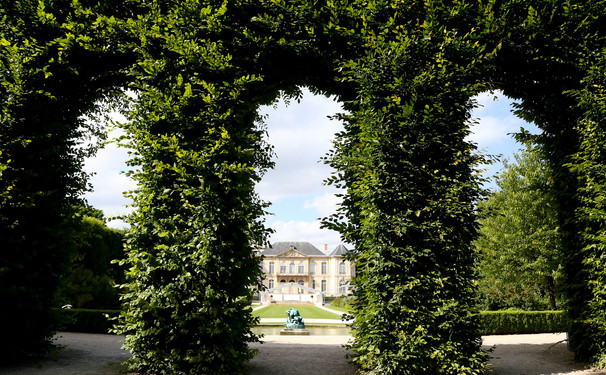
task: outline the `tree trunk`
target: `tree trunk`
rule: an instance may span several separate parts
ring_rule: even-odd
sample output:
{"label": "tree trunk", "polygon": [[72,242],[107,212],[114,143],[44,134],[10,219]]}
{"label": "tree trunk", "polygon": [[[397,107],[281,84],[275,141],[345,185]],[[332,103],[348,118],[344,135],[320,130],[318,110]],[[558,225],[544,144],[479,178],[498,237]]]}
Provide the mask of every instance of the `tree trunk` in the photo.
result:
{"label": "tree trunk", "polygon": [[550,305],[550,309],[552,310],[556,310],[557,308],[556,304],[555,291],[555,285],[554,280],[552,276],[547,276],[546,280],[547,282],[547,288],[549,299]]}

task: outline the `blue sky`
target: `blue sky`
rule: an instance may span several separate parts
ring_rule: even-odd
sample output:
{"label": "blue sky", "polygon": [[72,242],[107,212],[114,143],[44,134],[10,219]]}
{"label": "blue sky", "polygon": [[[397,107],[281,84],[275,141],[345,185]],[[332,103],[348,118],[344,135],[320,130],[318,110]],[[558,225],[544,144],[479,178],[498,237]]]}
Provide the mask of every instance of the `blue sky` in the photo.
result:
{"label": "blue sky", "polygon": [[[319,228],[319,218],[333,213],[338,203],[333,187],[324,186],[323,182],[331,173],[330,167],[323,164],[320,160],[331,148],[334,135],[342,129],[342,124],[327,118],[342,110],[340,104],[332,99],[306,92],[300,102],[292,101],[288,107],[282,101],[273,107],[262,107],[261,112],[268,115],[266,120],[269,136],[268,141],[274,145],[276,155],[275,168],[267,173],[256,188],[263,200],[273,202],[269,209],[275,215],[267,217],[266,224],[276,231],[270,241],[308,241],[323,250],[326,243],[330,251],[341,242],[337,233]],[[473,114],[478,123],[472,127],[471,140],[475,142],[483,152],[494,155],[499,154],[511,158],[513,153],[520,147],[508,133],[518,132],[521,126],[532,132],[539,132],[536,128],[511,114],[511,101],[503,96],[484,93],[477,98],[479,106]],[[127,151],[110,144],[94,157],[86,161],[85,170],[96,173],[91,180],[95,191],[85,195],[91,205],[104,211],[107,216],[128,212],[129,201],[121,193],[134,187],[134,183],[121,173],[128,158]],[[488,168],[487,175],[494,175],[503,165],[498,163]],[[125,224],[116,220],[109,224],[119,228]]]}

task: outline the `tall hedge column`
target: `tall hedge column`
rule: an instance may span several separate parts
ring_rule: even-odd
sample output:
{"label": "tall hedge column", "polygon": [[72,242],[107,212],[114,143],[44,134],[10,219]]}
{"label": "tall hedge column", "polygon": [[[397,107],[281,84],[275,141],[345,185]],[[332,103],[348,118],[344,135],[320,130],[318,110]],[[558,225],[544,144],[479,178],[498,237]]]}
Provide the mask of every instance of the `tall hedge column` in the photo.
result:
{"label": "tall hedge column", "polygon": [[576,224],[579,231],[577,244],[565,254],[568,283],[568,314],[572,321],[570,332],[570,344],[579,360],[592,362],[602,368],[606,368],[606,261],[606,207],[604,203],[606,190],[606,53],[602,52],[601,56],[597,56],[597,61],[583,82],[585,87],[575,93],[584,112],[577,125],[580,141],[579,151],[572,157],[572,161],[568,166],[578,183],[577,195],[579,206],[575,213]]}
{"label": "tall hedge column", "polygon": [[[114,85],[119,85],[123,76],[117,72],[126,60],[116,51],[116,44],[107,40],[108,27],[101,15],[92,17],[93,12],[76,2],[62,4],[39,2],[13,1],[3,3],[0,9],[0,122],[0,165],[4,169],[0,176],[0,294],[4,339],[0,344],[0,362],[6,363],[28,355],[45,354],[50,348],[54,331],[59,327],[52,308],[58,307],[55,295],[58,283],[65,270],[74,245],[71,241],[75,221],[73,205],[80,202],[80,195],[87,189],[87,176],[81,169],[88,150],[80,144],[93,127],[82,117],[98,108],[98,103]],[[76,38],[75,30],[83,31]],[[92,25],[91,18],[98,23]]]}
{"label": "tall hedge column", "polygon": [[[254,255],[254,245],[265,243],[266,231],[260,222],[264,207],[254,193],[254,185],[262,171],[270,165],[260,131],[253,124],[257,120],[256,103],[245,95],[248,86],[256,84],[255,79],[248,76],[232,78],[230,82],[203,81],[197,77],[197,69],[211,69],[205,63],[210,56],[199,56],[200,65],[193,65],[187,69],[175,68],[176,59],[158,58],[150,54],[139,63],[141,77],[133,112],[127,128],[135,154],[131,163],[138,168],[131,174],[138,181],[138,189],[132,194],[137,211],[129,217],[131,230],[127,240],[128,281],[123,287],[124,310],[118,331],[127,335],[125,345],[133,354],[130,364],[135,371],[157,373],[240,374],[254,354],[247,343],[259,340],[250,330],[257,323],[250,310],[252,287],[256,286],[261,276],[258,259]],[[215,60],[217,71],[228,68],[227,60]],[[146,76],[153,76],[152,84],[147,85]],[[183,46],[183,55],[192,51]]]}
{"label": "tall hedge column", "polygon": [[357,297],[352,349],[357,353],[353,360],[370,373],[393,374],[475,374],[483,372],[486,357],[481,350],[477,322],[472,312],[475,291],[473,287],[475,256],[471,244],[475,236],[474,202],[480,196],[478,182],[473,176],[474,163],[473,146],[465,141],[474,86],[465,84],[473,67],[461,64],[476,53],[470,41],[454,35],[465,35],[466,30],[452,31],[443,26],[437,30],[414,28],[418,16],[407,18],[414,9],[398,9],[397,21],[409,29],[400,35],[392,28],[382,29],[385,15],[370,13],[366,15],[369,52],[350,71],[352,80],[360,84],[359,101],[347,103],[352,116],[345,116],[347,132],[335,143],[337,150],[331,161],[348,192],[340,212],[349,220],[341,223],[338,217],[332,221],[356,247],[351,259],[356,262],[355,293]]}

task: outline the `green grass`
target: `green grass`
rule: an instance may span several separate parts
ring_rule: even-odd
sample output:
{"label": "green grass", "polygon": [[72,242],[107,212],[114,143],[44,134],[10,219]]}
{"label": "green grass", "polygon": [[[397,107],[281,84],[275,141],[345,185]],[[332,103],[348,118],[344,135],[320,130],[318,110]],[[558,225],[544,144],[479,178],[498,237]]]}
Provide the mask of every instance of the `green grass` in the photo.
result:
{"label": "green grass", "polygon": [[340,315],[337,315],[312,305],[270,305],[254,311],[252,312],[253,316],[263,318],[287,318],[286,312],[291,306],[298,310],[303,319],[340,319]]}

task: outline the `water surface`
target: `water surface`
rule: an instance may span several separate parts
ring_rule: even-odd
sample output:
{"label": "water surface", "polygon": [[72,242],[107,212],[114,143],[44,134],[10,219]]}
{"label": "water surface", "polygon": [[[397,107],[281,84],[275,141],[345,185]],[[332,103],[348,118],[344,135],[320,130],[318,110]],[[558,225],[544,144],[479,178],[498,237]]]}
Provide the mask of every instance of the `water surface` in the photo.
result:
{"label": "water surface", "polygon": [[[351,331],[349,327],[305,327],[310,331],[310,335],[338,336],[346,335],[350,335]],[[280,335],[280,332],[283,328],[283,326],[258,326],[253,328],[253,332],[257,334],[272,335]]]}

